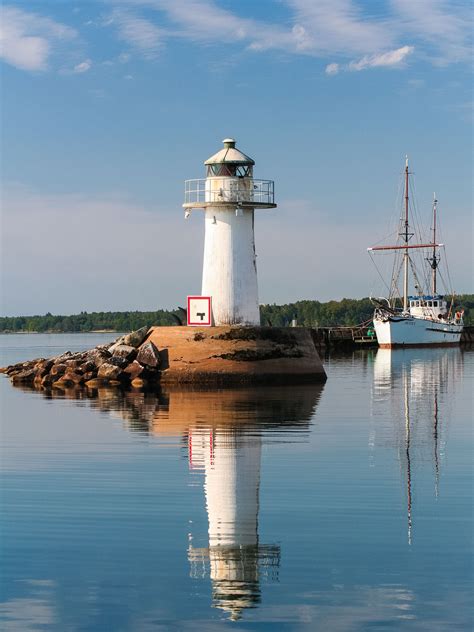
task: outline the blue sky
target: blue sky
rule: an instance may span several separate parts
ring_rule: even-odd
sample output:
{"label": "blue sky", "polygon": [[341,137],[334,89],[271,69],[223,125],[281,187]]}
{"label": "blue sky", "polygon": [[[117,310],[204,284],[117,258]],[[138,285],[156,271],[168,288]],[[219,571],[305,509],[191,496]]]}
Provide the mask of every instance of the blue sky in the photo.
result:
{"label": "blue sky", "polygon": [[204,177],[203,161],[220,148],[223,137],[231,136],[256,162],[256,177],[275,179],[278,209],[257,212],[256,235],[261,302],[287,302],[305,298],[323,300],[379,294],[384,291],[365,249],[382,238],[397,211],[396,193],[407,152],[415,175],[419,213],[428,218],[432,195],[436,190],[453,281],[457,292],[472,291],[472,95],[471,54],[472,4],[466,0],[240,0],[112,0],[5,2],[2,9],[1,85],[2,95],[2,310],[3,314],[70,313],[81,311],[169,308],[184,304],[186,295],[200,292],[204,220],[197,211],[184,222],[182,208],[184,179]]}

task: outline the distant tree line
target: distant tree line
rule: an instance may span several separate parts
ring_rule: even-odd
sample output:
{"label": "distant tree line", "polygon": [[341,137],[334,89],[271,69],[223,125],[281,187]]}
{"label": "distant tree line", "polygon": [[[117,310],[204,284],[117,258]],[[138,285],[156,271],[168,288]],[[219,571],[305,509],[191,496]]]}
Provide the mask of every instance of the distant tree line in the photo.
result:
{"label": "distant tree line", "polygon": [[159,310],[154,312],[142,312],[138,311],[128,312],[84,312],[74,315],[54,315],[50,313],[43,315],[8,317],[0,317],[0,332],[55,332],[60,333],[100,331],[104,330],[119,331],[130,331],[138,329],[144,326],[159,325],[178,325],[176,318],[180,311]]}
{"label": "distant tree line", "polygon": [[[8,317],[0,317],[0,333],[19,332],[54,332],[61,333],[98,331],[103,330],[118,331],[132,331],[144,326],[164,326],[175,325],[184,319],[181,310],[159,310],[147,312],[136,311],[118,312],[84,312],[74,315],[54,315],[50,313],[43,315]],[[361,299],[343,299],[339,301],[320,302],[313,300],[305,300],[283,305],[261,305],[262,324],[282,327],[290,325],[293,319],[297,320],[298,325],[315,327],[322,326],[353,326],[371,320],[374,308],[368,297]],[[464,308],[464,322],[469,325],[474,325],[474,294],[456,295],[455,306]]]}
{"label": "distant tree line", "polygon": [[373,315],[374,307],[368,298],[358,300],[352,299],[343,299],[339,301],[320,302],[313,300],[305,300],[283,305],[261,305],[262,324],[268,324],[281,327],[288,326],[295,318],[298,325],[314,327],[340,325],[347,326],[360,324],[370,319]]}

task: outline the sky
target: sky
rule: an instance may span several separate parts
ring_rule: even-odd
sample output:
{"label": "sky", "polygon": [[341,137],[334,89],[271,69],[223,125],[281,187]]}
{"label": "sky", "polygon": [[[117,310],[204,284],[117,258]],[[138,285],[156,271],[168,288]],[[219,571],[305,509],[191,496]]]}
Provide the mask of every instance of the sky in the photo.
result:
{"label": "sky", "polygon": [[182,208],[185,179],[205,177],[203,162],[222,147],[221,140],[230,136],[256,162],[255,177],[275,180],[277,209],[256,211],[255,224],[260,303],[282,303],[305,299],[326,300],[384,294],[382,282],[366,248],[382,240],[398,215],[397,194],[407,153],[416,183],[416,201],[420,214],[428,224],[434,190],[439,201],[440,221],[454,288],[459,293],[473,291],[472,150],[472,3],[468,0],[71,0],[5,0],[1,10],[1,291],[3,315],[68,314],[83,311],[150,310],[184,305],[188,294],[200,294],[204,230],[203,214],[196,210],[186,222]]}

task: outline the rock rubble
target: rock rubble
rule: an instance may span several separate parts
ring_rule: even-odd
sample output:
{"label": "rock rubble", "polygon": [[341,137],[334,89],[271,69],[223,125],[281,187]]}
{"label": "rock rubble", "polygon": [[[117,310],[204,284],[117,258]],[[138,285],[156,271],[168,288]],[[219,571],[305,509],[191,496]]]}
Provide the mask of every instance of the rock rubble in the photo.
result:
{"label": "rock rubble", "polygon": [[131,386],[135,388],[142,388],[160,381],[160,352],[152,341],[142,344],[147,337],[150,328],[144,327],[124,336],[107,345],[99,345],[93,349],[81,352],[67,352],[52,358],[38,358],[6,367],[0,370],[9,377],[14,385],[30,384],[38,388],[50,388],[65,389],[77,386],[84,386],[90,388],[97,388],[101,386]]}

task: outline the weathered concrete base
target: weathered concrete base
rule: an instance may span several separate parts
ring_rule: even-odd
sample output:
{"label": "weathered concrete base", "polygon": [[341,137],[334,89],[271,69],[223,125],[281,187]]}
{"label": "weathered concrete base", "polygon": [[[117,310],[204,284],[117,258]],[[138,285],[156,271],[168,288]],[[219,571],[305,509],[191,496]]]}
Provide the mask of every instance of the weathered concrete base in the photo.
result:
{"label": "weathered concrete base", "polygon": [[326,380],[326,374],[308,329],[301,328],[251,327],[155,327],[151,329],[144,343],[151,341],[160,351],[160,383],[164,385],[192,383],[201,384],[244,384],[321,382]]}

